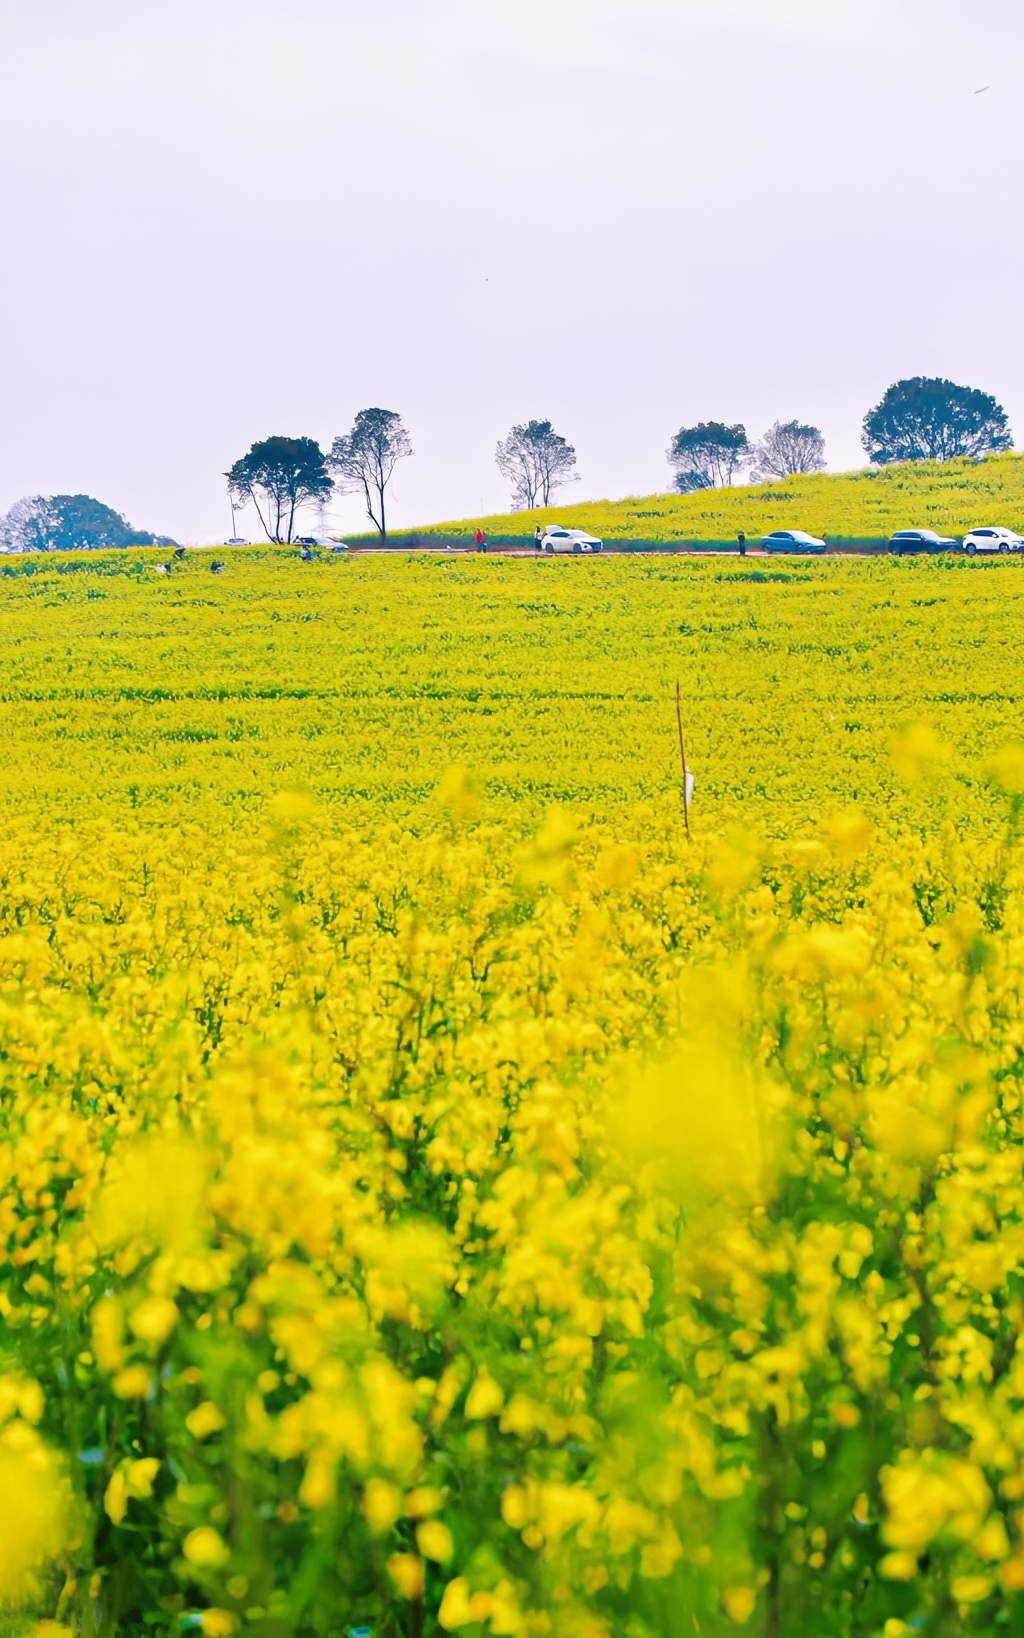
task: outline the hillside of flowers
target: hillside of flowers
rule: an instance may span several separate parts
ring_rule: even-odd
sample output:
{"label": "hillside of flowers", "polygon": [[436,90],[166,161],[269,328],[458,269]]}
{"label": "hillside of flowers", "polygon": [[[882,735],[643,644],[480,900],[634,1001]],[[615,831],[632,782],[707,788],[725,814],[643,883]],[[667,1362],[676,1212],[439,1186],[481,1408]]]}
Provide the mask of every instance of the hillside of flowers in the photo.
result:
{"label": "hillside of flowers", "polygon": [[[1024,1622],[1024,760],[1018,656],[1024,564],[927,561],[317,560],[272,549],[170,563],[151,551],[15,562],[0,577],[0,1532],[0,1628],[36,1638],[352,1634],[359,1638],[676,1638],[1001,1634]],[[675,681],[696,788],[687,833],[680,801]]]}
{"label": "hillside of flowers", "polygon": [[566,497],[549,507],[432,525],[415,532],[413,540],[470,541],[479,522],[492,540],[531,541],[536,524],[558,523],[591,531],[612,548],[635,542],[734,542],[740,529],[752,539],[778,528],[802,528],[833,541],[882,542],[896,529],[925,526],[956,537],[979,525],[1001,524],[1024,532],[1024,455],[1008,453],[977,460],[923,461],[834,473],[807,474],[680,495],[672,492],[618,500],[576,501]]}

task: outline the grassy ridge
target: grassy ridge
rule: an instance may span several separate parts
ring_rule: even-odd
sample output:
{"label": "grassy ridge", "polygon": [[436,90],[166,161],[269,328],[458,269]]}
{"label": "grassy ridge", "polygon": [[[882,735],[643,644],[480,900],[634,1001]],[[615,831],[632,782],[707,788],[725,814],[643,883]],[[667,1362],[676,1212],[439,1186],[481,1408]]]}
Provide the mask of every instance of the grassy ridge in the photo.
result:
{"label": "grassy ridge", "polygon": [[537,523],[558,522],[589,530],[609,542],[731,541],[742,528],[751,538],[778,527],[799,527],[834,540],[882,541],[896,528],[922,526],[957,535],[982,524],[999,524],[1024,531],[1024,455],[1008,453],[980,461],[927,462],[836,474],[819,474],[688,495],[662,494],[611,501],[581,501],[542,509],[437,523],[411,532],[412,541],[462,540],[480,525],[493,541],[530,540]]}

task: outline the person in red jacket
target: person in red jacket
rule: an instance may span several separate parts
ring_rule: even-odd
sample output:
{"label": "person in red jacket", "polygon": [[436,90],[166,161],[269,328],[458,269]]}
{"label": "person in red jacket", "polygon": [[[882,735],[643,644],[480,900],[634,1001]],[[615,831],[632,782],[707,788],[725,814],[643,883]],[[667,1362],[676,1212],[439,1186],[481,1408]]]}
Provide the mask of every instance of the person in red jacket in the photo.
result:
{"label": "person in red jacket", "polygon": [[475,533],[475,545],[478,552],[486,551],[486,542],[484,533],[479,526]]}

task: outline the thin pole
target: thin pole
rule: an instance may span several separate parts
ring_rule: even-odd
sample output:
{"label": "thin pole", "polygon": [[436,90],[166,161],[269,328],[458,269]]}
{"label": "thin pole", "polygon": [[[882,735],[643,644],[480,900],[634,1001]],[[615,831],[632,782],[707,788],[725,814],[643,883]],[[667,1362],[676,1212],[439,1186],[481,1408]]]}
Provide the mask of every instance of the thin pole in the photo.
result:
{"label": "thin pole", "polygon": [[684,822],[687,839],[690,838],[688,815],[687,772],[682,721],[680,685],[677,679],[675,692],[676,712],[682,772],[682,795],[684,815]]}

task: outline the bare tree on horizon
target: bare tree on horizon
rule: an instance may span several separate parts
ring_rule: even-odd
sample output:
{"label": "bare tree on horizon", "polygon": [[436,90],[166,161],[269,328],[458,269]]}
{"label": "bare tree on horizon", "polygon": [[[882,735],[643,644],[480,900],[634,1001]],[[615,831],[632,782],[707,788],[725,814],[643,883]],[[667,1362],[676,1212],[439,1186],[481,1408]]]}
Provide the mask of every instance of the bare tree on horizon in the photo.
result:
{"label": "bare tree on horizon", "polygon": [[358,412],[351,432],[334,439],[328,462],[337,475],[336,485],[341,493],[363,493],[368,517],[378,532],[383,545],[387,542],[385,492],[398,461],[413,455],[411,441],[398,413],[378,408],[370,408]]}
{"label": "bare tree on horizon", "polygon": [[751,448],[751,477],[754,482],[766,478],[783,478],[791,475],[815,473],[825,468],[824,440],[821,431],[815,427],[794,421],[785,423],[775,422]]}
{"label": "bare tree on horizon", "polygon": [[555,490],[569,482],[578,481],[578,475],[573,472],[576,462],[575,448],[554,431],[551,422],[534,420],[513,427],[505,439],[498,443],[495,458],[500,472],[512,484],[512,510],[528,510],[549,505]]}

